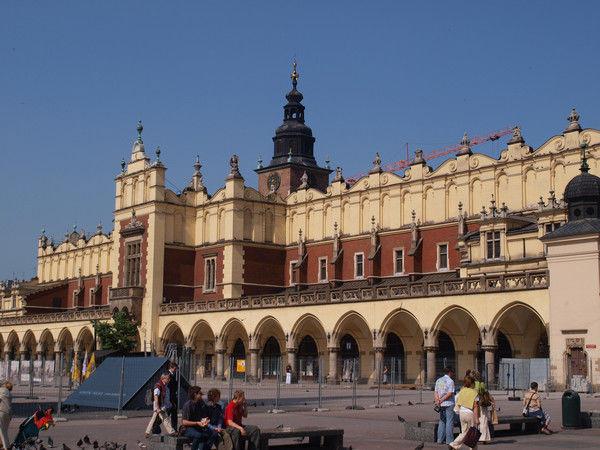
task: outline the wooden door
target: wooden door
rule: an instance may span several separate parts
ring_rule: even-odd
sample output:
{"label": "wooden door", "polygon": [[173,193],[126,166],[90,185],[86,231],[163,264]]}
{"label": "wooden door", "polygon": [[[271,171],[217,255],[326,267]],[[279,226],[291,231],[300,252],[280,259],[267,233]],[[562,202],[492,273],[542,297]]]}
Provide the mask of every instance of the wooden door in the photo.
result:
{"label": "wooden door", "polygon": [[572,348],[571,351],[570,362],[570,366],[571,376],[575,376],[580,375],[586,377],[587,375],[587,363],[585,354],[582,348]]}

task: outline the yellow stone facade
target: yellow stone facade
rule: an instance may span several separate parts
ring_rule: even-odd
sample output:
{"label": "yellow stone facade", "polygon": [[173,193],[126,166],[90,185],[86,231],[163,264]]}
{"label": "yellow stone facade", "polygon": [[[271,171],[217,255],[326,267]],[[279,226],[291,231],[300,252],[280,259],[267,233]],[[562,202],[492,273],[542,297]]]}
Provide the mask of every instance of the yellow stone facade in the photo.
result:
{"label": "yellow stone facade", "polygon": [[[435,379],[441,332],[451,340],[458,374],[476,365],[495,377],[499,332],[508,341],[513,358],[539,357],[541,344],[550,342],[551,380],[558,387],[566,385],[568,357],[553,328],[553,309],[569,293],[554,288],[561,278],[570,276],[572,265],[560,267],[560,276],[548,271],[545,245],[539,238],[567,220],[562,195],[568,181],[579,173],[582,146],[586,148],[591,173],[600,174],[600,131],[580,128],[571,116],[569,128],[535,150],[526,144],[518,129],[497,159],[468,151],[446,160],[434,169],[417,160],[401,175],[378,170],[376,161],[370,174],[349,185],[339,171],[324,191],[307,186],[283,194],[263,194],[246,184],[233,157],[224,186],[210,195],[202,182],[201,168],[198,163],[188,187],[179,194],[165,187],[166,165],[147,156],[141,136],[134,142],[130,160],[115,179],[114,229],[107,235],[100,229],[90,237],[76,233],[57,245],[43,235],[39,241],[37,281],[1,286],[0,344],[7,359],[36,355],[51,358],[54,352],[71,349],[79,352],[93,349],[92,319],[110,320],[111,312],[126,305],[139,322],[139,346],[162,352],[169,343],[190,347],[198,357],[198,373],[205,374],[210,364],[218,377],[229,377],[228,359],[239,339],[243,344],[249,378],[260,378],[262,353],[269,338],[275,339],[286,362],[299,371],[298,350],[305,335],[313,339],[325,373],[330,381],[339,380],[343,370],[340,359],[342,337],[350,335],[358,346],[361,380],[373,381],[386,354],[386,337],[393,332],[402,343],[405,365],[402,383],[426,383]],[[142,241],[141,281],[133,287],[126,282],[124,249],[137,235]],[[249,255],[271,251],[283,260],[275,281],[264,281],[259,262],[251,275]],[[173,283],[168,267],[187,255],[192,262],[190,282]],[[69,293],[59,306],[38,306],[36,298],[55,286]],[[356,277],[356,263],[339,262],[362,244],[365,249],[365,275]],[[215,290],[207,289],[205,260],[215,254],[217,268]],[[588,348],[590,381],[600,380],[600,353]],[[391,248],[401,248],[406,269],[399,273],[392,269]],[[498,254],[489,257],[488,238],[498,232]],[[448,245],[448,267],[440,266],[440,243]],[[326,280],[321,279],[316,255],[326,258]],[[101,278],[109,279],[110,291],[101,289]],[[599,325],[590,323],[586,328],[597,330]],[[297,272],[303,281],[293,282]]]}

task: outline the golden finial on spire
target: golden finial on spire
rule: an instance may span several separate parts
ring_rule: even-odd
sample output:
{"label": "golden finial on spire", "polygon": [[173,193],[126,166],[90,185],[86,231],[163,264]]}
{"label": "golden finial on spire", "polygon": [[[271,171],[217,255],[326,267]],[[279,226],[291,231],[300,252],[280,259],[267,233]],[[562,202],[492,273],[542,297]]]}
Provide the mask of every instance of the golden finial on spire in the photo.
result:
{"label": "golden finial on spire", "polygon": [[299,79],[299,74],[297,70],[297,62],[295,58],[294,57],[293,64],[293,69],[290,76],[292,80],[293,87],[296,88],[297,84],[297,80]]}

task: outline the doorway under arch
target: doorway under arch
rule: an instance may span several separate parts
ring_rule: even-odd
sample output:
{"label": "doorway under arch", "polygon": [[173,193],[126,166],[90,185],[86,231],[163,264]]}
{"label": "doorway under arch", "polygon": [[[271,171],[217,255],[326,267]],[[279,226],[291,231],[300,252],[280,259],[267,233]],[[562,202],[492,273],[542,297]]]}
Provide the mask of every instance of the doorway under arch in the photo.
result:
{"label": "doorway under arch", "polygon": [[281,351],[280,346],[277,340],[273,335],[267,339],[263,347],[261,368],[262,366],[262,378],[275,379],[280,371]]}
{"label": "doorway under arch", "polygon": [[358,344],[355,338],[349,334],[345,334],[340,341],[340,353],[342,365],[342,381],[349,382],[354,381],[355,377],[360,373],[360,354]]}
{"label": "doorway under arch", "polygon": [[404,344],[397,334],[391,332],[386,335],[384,355],[384,363],[382,379],[384,383],[402,384],[405,377],[406,366]]}
{"label": "doorway under arch", "polygon": [[233,378],[245,378],[246,370],[245,364],[246,360],[246,352],[245,345],[242,339],[238,338],[235,342],[231,355],[231,362],[233,374]]}
{"label": "doorway under arch", "polygon": [[317,343],[311,335],[305,335],[300,342],[298,349],[298,371],[299,379],[316,381],[318,380],[319,368],[319,359]]}
{"label": "doorway under arch", "polygon": [[455,347],[453,342],[449,335],[443,331],[438,331],[438,350],[436,358],[436,373],[439,374],[443,373],[443,369],[446,367],[452,367],[455,371],[458,370],[456,366],[456,356]]}

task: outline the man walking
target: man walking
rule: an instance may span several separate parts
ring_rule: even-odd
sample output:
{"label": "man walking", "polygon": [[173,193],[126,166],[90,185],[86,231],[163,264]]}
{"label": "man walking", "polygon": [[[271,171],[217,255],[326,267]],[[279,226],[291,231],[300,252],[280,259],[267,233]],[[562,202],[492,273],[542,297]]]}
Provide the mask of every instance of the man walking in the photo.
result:
{"label": "man walking", "polygon": [[[171,425],[167,412],[171,406],[169,396],[167,395],[168,388],[167,386],[170,380],[170,374],[168,372],[162,374],[159,381],[155,386],[153,392],[153,414],[148,424],[145,434],[147,439],[153,431],[156,420],[161,420],[165,428],[166,432],[170,435],[176,435],[175,429]],[[160,425],[158,425],[158,431],[160,434]]]}
{"label": "man walking", "polygon": [[442,444],[444,443],[449,444],[454,441],[454,435],[453,431],[454,425],[454,405],[455,385],[453,380],[454,370],[450,367],[445,367],[444,370],[445,375],[437,379],[435,384],[434,399],[434,403],[439,409],[439,413],[440,417],[438,427],[437,443]]}
{"label": "man walking", "polygon": [[170,375],[170,380],[168,386],[169,399],[171,404],[171,408],[169,411],[171,425],[174,430],[178,429],[178,373],[178,365],[174,362],[170,362],[168,371]]}

